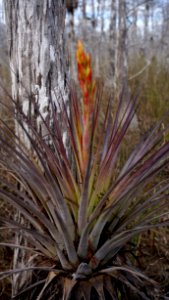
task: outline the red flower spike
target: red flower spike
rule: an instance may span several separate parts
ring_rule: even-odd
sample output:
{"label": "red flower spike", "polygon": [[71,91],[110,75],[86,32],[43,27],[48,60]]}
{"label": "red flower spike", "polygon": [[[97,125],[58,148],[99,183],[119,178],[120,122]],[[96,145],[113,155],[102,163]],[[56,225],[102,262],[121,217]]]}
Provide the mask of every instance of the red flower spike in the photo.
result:
{"label": "red flower spike", "polygon": [[76,55],[78,74],[78,78],[82,93],[82,115],[83,113],[82,120],[83,125],[82,140],[82,156],[81,167],[83,174],[84,174],[88,160],[89,151],[90,139],[92,125],[91,122],[94,109],[94,104],[96,85],[95,81],[93,80],[92,71],[91,60],[91,56],[87,53],[84,51],[84,47],[81,41],[78,41],[77,46],[77,50]]}

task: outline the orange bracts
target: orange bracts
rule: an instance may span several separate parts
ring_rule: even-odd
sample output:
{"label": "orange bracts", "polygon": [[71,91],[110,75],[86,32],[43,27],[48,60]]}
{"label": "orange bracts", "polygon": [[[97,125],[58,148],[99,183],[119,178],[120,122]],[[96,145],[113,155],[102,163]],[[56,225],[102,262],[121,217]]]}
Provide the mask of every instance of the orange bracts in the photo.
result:
{"label": "orange bracts", "polygon": [[81,149],[82,153],[81,154],[81,165],[82,175],[85,172],[88,160],[89,154],[89,149],[91,137],[92,125],[92,118],[94,110],[94,106],[95,96],[96,85],[95,80],[93,80],[91,61],[91,56],[87,53],[84,51],[84,47],[81,41],[78,41],[77,46],[77,50],[76,55],[78,74],[78,78],[82,93],[82,128]]}

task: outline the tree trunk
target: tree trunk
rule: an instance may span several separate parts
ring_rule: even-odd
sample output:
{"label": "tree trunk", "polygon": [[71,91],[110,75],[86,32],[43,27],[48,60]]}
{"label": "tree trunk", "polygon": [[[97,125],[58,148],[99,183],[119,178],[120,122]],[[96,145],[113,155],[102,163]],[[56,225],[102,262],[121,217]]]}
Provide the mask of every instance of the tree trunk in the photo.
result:
{"label": "tree trunk", "polygon": [[81,27],[81,33],[83,42],[86,42],[88,38],[87,29],[87,21],[86,6],[86,0],[82,0],[81,10],[82,14],[81,25],[80,23]]}
{"label": "tree trunk", "polygon": [[65,85],[66,87],[66,77],[64,53],[64,42],[63,35],[65,23],[65,6],[64,1],[60,0],[13,0],[15,1],[5,0],[5,6],[6,18],[9,40],[9,48],[10,64],[12,72],[12,90],[13,98],[21,103],[24,111],[31,118],[33,113],[36,118],[36,107],[38,106],[44,117],[49,119],[48,112],[49,114],[49,100],[51,97],[54,101],[60,92],[61,92],[66,102]]}
{"label": "tree trunk", "polygon": [[[138,50],[137,46],[138,42],[138,23],[137,25],[138,19],[138,2],[135,0],[132,3],[133,14],[132,17],[133,15],[133,20],[131,30],[131,42],[133,45],[134,51],[136,48],[136,52],[138,51],[137,48]],[[135,53],[133,50],[133,54],[135,55]]]}
{"label": "tree trunk", "polygon": [[117,45],[117,38],[116,34],[117,29],[116,24],[117,17],[116,8],[116,0],[112,0],[111,5],[111,15],[109,31],[109,46],[110,64],[110,70],[109,75],[111,84],[114,89],[116,87],[115,76],[115,67],[116,63],[115,61],[116,57]]}
{"label": "tree trunk", "polygon": [[[127,14],[126,0],[118,0],[118,28],[117,51],[115,75],[116,79],[116,95],[118,99],[120,95],[122,91],[122,89],[126,100],[126,103],[124,103],[124,109],[125,111],[125,106],[130,96],[130,91],[128,83],[128,33],[127,26],[126,22]],[[138,128],[138,120],[136,114],[135,114],[132,121],[130,125],[130,130],[137,130]]]}
{"label": "tree trunk", "polygon": [[[59,108],[56,100],[61,93],[65,102],[67,101],[66,84],[66,73],[64,51],[64,39],[65,13],[65,1],[61,0],[5,0],[5,9],[9,43],[9,54],[12,79],[12,94],[14,99],[20,103],[27,116],[36,120],[38,127],[42,132],[43,137],[46,134],[37,116],[37,106],[46,120],[50,123],[50,100],[55,101],[59,114]],[[25,260],[24,251],[17,249],[14,254],[14,269],[23,266]],[[13,295],[15,295],[25,280],[27,280],[27,274],[20,276],[14,276],[13,281]],[[20,138],[26,143],[27,142],[24,134],[17,128]],[[21,235],[17,234],[16,239],[16,244],[23,242]],[[20,216],[16,217],[20,220]]]}
{"label": "tree trunk", "polygon": [[77,70],[75,61],[76,51],[76,37],[75,33],[74,18],[74,10],[68,10],[68,26],[67,41],[67,45],[69,61],[70,72],[70,76],[73,80],[77,81]]}
{"label": "tree trunk", "polygon": [[117,95],[119,95],[121,91],[121,90],[125,88],[125,92],[128,93],[128,86],[127,82],[128,78],[128,49],[127,45],[128,39],[127,33],[126,18],[126,1],[124,0],[118,0],[118,29],[117,44],[116,63],[116,68],[115,72],[116,78],[116,87]]}
{"label": "tree trunk", "polygon": [[147,53],[149,44],[149,23],[150,9],[149,2],[151,1],[147,1],[145,4],[144,15],[144,53],[145,57],[147,57]]}

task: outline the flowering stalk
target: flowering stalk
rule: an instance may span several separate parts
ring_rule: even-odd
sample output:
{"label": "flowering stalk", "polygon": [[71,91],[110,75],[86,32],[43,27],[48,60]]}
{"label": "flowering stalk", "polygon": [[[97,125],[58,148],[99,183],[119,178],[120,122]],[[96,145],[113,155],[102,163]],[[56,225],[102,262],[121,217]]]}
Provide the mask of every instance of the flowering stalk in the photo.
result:
{"label": "flowering stalk", "polygon": [[78,74],[78,78],[82,93],[82,136],[78,138],[82,139],[81,140],[81,164],[82,174],[84,175],[86,168],[89,156],[89,149],[91,137],[92,125],[92,118],[94,110],[94,105],[95,95],[96,85],[95,80],[93,80],[92,68],[91,63],[91,56],[87,53],[84,51],[84,47],[81,41],[78,41],[77,46],[76,58],[77,62]]}

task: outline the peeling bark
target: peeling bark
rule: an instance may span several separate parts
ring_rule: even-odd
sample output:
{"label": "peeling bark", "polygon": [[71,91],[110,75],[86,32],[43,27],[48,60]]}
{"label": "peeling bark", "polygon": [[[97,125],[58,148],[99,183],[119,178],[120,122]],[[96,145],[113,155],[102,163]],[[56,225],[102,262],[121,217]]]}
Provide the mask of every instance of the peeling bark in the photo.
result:
{"label": "peeling bark", "polygon": [[51,97],[54,101],[61,91],[65,101],[66,101],[66,95],[65,91],[66,83],[66,77],[64,53],[64,40],[63,36],[65,23],[65,5],[63,0],[13,0],[15,1],[6,0],[5,5],[6,19],[8,31],[10,64],[12,72],[12,93],[14,98],[22,104],[24,112],[30,117],[35,116],[36,118],[36,107],[38,106],[43,114],[43,116],[47,118],[49,113],[49,100]]}

